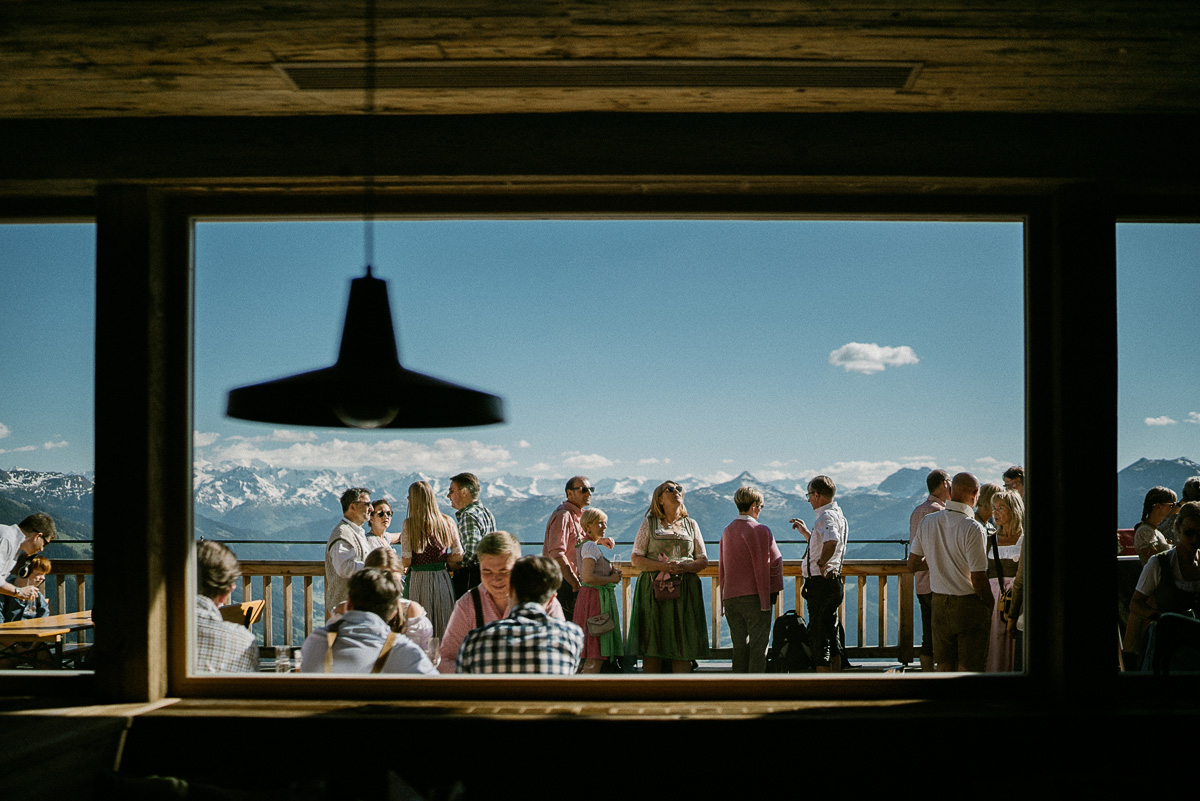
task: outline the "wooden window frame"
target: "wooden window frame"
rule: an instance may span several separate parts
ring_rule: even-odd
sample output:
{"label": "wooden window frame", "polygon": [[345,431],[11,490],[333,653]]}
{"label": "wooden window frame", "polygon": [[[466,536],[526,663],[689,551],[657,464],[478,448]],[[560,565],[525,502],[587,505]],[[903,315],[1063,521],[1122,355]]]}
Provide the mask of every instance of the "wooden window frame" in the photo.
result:
{"label": "wooden window frame", "polygon": [[[252,187],[214,194],[140,184],[100,186],[94,204],[98,243],[96,530],[97,607],[123,610],[106,620],[95,674],[0,676],[5,690],[73,694],[114,701],[153,701],[166,695],[276,698],[511,699],[701,699],[717,703],[747,699],[986,699],[1011,695],[1062,701],[1115,697],[1117,677],[1109,616],[1095,591],[1111,568],[1111,555],[1099,548],[1091,555],[1070,543],[1080,527],[1061,500],[1078,491],[1073,465],[1115,465],[1116,353],[1115,226],[1118,207],[1132,214],[1179,215],[1179,199],[1123,197],[1096,185],[1060,185],[1017,194],[989,193],[953,195],[906,192],[870,196],[792,191],[746,192],[725,181],[726,191],[630,192],[512,192],[412,195],[383,198],[378,211],[383,216],[773,217],[915,219],[1020,219],[1025,225],[1026,460],[1031,530],[1056,533],[1031,539],[1027,674],[1007,676],[794,677],[635,677],[382,679],[375,681],[335,677],[187,677],[187,621],[192,609],[187,570],[192,536],[191,456],[192,220],[353,214],[362,200],[352,193],[261,192]],[[1112,519],[1116,503],[1115,470],[1088,474],[1089,518]],[[1082,306],[1097,311],[1087,329],[1071,324],[1064,310]],[[1076,380],[1075,353],[1095,353],[1087,383]],[[133,577],[106,584],[104,576]]]}

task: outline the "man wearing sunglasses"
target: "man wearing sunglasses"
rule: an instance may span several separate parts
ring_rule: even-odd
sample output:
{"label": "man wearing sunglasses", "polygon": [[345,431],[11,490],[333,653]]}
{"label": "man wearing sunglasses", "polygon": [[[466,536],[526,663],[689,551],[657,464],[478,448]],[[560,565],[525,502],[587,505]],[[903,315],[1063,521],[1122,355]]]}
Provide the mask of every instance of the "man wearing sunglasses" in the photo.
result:
{"label": "man wearing sunglasses", "polygon": [[15,567],[19,557],[22,553],[27,557],[35,555],[56,538],[56,526],[51,517],[44,513],[36,513],[28,516],[17,525],[0,525],[0,595],[5,595],[24,600],[28,600],[38,597],[39,588],[35,585],[18,588],[6,580]]}
{"label": "man wearing sunglasses", "polygon": [[586,476],[574,476],[566,482],[566,499],[553,513],[547,525],[544,540],[543,555],[556,563],[562,572],[563,580],[557,596],[566,620],[572,620],[576,595],[580,586],[577,563],[577,544],[584,538],[580,520],[585,506],[590,504],[594,489]]}

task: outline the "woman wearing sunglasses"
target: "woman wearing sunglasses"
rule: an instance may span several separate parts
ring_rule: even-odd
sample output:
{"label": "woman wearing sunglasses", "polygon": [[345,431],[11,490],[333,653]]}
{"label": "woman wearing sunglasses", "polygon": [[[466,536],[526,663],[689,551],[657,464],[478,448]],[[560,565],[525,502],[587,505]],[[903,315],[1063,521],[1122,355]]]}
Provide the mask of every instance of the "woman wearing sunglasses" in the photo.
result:
{"label": "woman wearing sunglasses", "polygon": [[666,481],[654,490],[650,507],[637,533],[632,551],[631,565],[640,571],[635,587],[626,650],[632,655],[641,656],[645,673],[689,673],[692,661],[709,655],[702,590],[698,573],[707,568],[708,562],[699,526],[690,518],[684,505],[684,490],[677,482]]}

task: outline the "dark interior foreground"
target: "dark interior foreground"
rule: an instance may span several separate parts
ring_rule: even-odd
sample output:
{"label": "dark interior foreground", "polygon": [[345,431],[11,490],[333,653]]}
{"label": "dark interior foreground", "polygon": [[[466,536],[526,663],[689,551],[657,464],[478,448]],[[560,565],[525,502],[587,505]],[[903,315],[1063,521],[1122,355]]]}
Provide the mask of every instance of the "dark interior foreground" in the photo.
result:
{"label": "dark interior foreground", "polygon": [[[363,58],[362,7],[348,3],[9,2],[0,29],[0,219],[97,221],[95,600],[102,623],[94,675],[0,675],[6,736],[5,792],[93,797],[122,744],[122,776],[169,775],[281,794],[382,797],[390,770],[427,795],[446,798],[460,779],[469,798],[495,792],[497,781],[555,794],[745,792],[761,781],[798,789],[819,755],[802,756],[819,739],[839,747],[833,783],[919,790],[930,775],[986,777],[1001,759],[999,789],[1053,774],[1089,790],[1134,782],[1132,734],[1141,728],[1170,732],[1197,712],[1189,679],[1117,675],[1111,599],[1111,531],[1099,523],[1116,517],[1116,220],[1196,220],[1200,215],[1200,107],[1200,11],[1179,3],[1103,2],[1057,9],[1041,3],[816,3],[581,3],[379,3],[378,59],[396,66],[445,62],[440,86],[379,88],[377,115],[363,116],[361,89],[303,90],[285,76],[290,63],[359,64]],[[366,170],[376,175],[379,213],[391,215],[746,215],[1024,218],[1026,223],[1026,457],[1030,543],[1027,675],[853,679],[458,681],[430,684],[204,679],[186,676],[184,643],[191,500],[189,219],[198,216],[361,214]],[[671,85],[577,85],[551,71],[632,61],[652,70],[688,60],[720,68],[757,59],[812,66],[909,65],[903,87],[718,85],[702,70]],[[510,85],[470,86],[480,60],[515,67]],[[580,767],[585,741],[604,749],[603,771]]]}

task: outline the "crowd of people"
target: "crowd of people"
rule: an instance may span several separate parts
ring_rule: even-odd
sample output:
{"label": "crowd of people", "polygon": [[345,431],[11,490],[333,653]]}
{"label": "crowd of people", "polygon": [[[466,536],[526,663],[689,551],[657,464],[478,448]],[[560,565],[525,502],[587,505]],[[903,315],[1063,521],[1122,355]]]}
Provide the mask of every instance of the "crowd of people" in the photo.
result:
{"label": "crowd of people", "polygon": [[[572,477],[565,485],[565,498],[547,522],[541,555],[523,556],[516,537],[496,528],[495,517],[480,501],[481,484],[472,473],[453,476],[446,496],[456,515],[441,513],[431,484],[420,480],[409,487],[405,520],[393,531],[393,503],[360,486],[341,495],[342,515],[325,547],[325,623],[304,641],[301,662],[303,672],[467,673],[486,672],[591,673],[628,670],[640,660],[644,673],[685,673],[711,654],[700,574],[709,564],[701,528],[686,510],[684,486],[672,480],[656,486],[634,539],[630,563],[638,571],[625,638],[615,589],[625,576],[612,560],[606,513],[590,505],[595,490],[585,475]],[[1024,537],[1024,471],[1016,466],[1003,474],[1005,485],[981,485],[974,475],[933,470],[926,479],[929,496],[910,517],[910,558],[922,619],[920,661],[923,669],[1010,672],[1019,658]],[[758,521],[765,499],[758,489],[745,485],[733,495],[737,514],[720,539],[718,587],[732,642],[732,668],[739,673],[763,672],[775,604],[783,585],[782,557],[770,529]],[[832,478],[818,475],[809,482],[806,497],[815,515],[812,527],[798,517],[789,522],[809,543],[801,564],[813,662],[819,672],[843,667],[844,637],[837,619],[845,588],[841,574],[849,533]],[[1182,560],[1179,549],[1200,526],[1200,503],[1177,505],[1172,491],[1157,487],[1147,495],[1146,509],[1135,538],[1146,567],[1132,608],[1148,618],[1200,591],[1200,551],[1194,546]],[[203,672],[250,671],[258,668],[256,641],[246,627],[224,621],[218,609],[230,600],[240,569],[233,551],[216,541],[197,543],[196,669]],[[36,514],[0,531],[0,593],[5,621],[49,614],[39,588],[51,566],[40,552],[57,534],[48,515]],[[1163,559],[1150,559],[1167,541],[1157,527],[1170,516],[1180,538]],[[1161,580],[1171,570],[1175,583]]]}
{"label": "crowd of people", "polygon": [[[325,552],[325,607],[328,619],[307,638],[301,652],[301,672],[366,673],[593,673],[629,670],[639,659],[644,673],[687,673],[710,652],[700,574],[709,564],[700,526],[687,514],[684,486],[671,480],[656,487],[633,543],[631,563],[640,572],[634,588],[627,638],[623,636],[616,588],[624,574],[609,556],[615,544],[607,534],[608,515],[589,504],[595,490],[585,475],[572,477],[565,485],[565,498],[547,522],[541,555],[522,556],[520,542],[510,533],[496,529],[495,517],[479,502],[480,484],[476,476],[465,472],[452,477],[447,498],[455,510],[454,518],[439,512],[431,485],[419,481],[409,487],[407,513],[398,535],[392,531],[393,507],[389,499],[372,500],[369,489],[354,486],[341,495],[342,517],[329,536]],[[723,605],[733,638],[733,665],[736,672],[762,672],[775,601],[782,589],[782,557],[769,528],[757,521],[765,500],[758,489],[743,486],[733,498],[739,514],[722,535],[719,580]],[[834,481],[821,475],[810,484],[808,497],[817,517],[811,530],[798,518],[791,522],[811,543],[804,570],[820,669],[836,668],[841,648],[836,615],[843,596],[840,572],[848,535],[846,520],[834,500]],[[229,598],[237,571],[236,557],[221,543],[203,541],[197,546],[199,670],[216,672],[252,670],[254,645],[245,627],[221,621],[216,609]]]}
{"label": "crowd of people", "polygon": [[[644,673],[685,673],[711,654],[700,574],[709,564],[702,532],[687,510],[681,483],[667,480],[655,488],[634,540],[630,562],[638,572],[625,638],[615,588],[624,576],[609,556],[615,542],[607,534],[607,515],[590,504],[596,489],[584,475],[566,481],[564,499],[547,521],[541,555],[523,556],[516,537],[496,528],[495,516],[479,502],[480,482],[472,473],[454,475],[447,496],[456,516],[440,512],[432,487],[422,480],[409,486],[407,512],[398,535],[390,530],[394,511],[389,499],[372,500],[369,489],[352,487],[341,496],[343,516],[330,534],[325,552],[327,622],[306,639],[302,651],[302,672],[467,673],[588,673],[629,670],[639,659]],[[1005,486],[980,484],[972,474],[933,470],[926,479],[930,497],[913,511],[910,521],[910,568],[915,574],[922,619],[922,669],[1004,672],[1014,670],[1021,627],[1019,591],[1024,544],[1024,471],[1016,466],[1004,474]],[[739,673],[763,672],[776,601],[783,588],[783,560],[770,528],[757,521],[765,503],[761,490],[745,485],[733,495],[737,514],[720,539],[718,586],[732,641],[732,669]],[[845,593],[841,572],[850,530],[830,477],[818,475],[809,482],[806,496],[815,516],[811,527],[798,516],[789,522],[808,544],[801,566],[813,663],[819,672],[843,668],[844,636],[837,615]],[[220,600],[228,574],[206,579],[206,557],[201,552],[201,610]],[[239,657],[219,664],[210,656],[201,669],[244,669]],[[247,641],[242,628],[228,647],[214,652],[236,652]],[[232,559],[223,545],[201,544]]]}
{"label": "crowd of people", "polygon": [[923,624],[918,658],[923,670],[985,672],[1011,672],[1019,662],[1021,641],[1024,625],[1021,600],[1025,546],[1024,469],[1016,465],[1003,472],[1004,485],[984,484],[967,471],[951,476],[946,470],[932,470],[925,479],[929,496],[910,515],[910,551],[908,565],[913,574]]}
{"label": "crowd of people", "polygon": [[[480,672],[591,673],[628,670],[640,660],[643,673],[688,672],[711,652],[699,573],[709,565],[700,525],[687,513],[682,484],[668,480],[655,488],[634,540],[630,562],[638,572],[626,638],[616,588],[625,576],[612,559],[607,515],[590,504],[595,489],[584,475],[569,479],[564,499],[547,522],[541,555],[523,557],[516,537],[496,528],[495,517],[481,502],[478,477],[462,472],[451,479],[447,498],[456,515],[442,514],[429,482],[409,486],[405,519],[394,532],[392,502],[358,486],[341,494],[342,516],[325,545],[325,623],[303,643],[303,672],[473,673]],[[1003,473],[1003,484],[981,484],[972,474],[931,470],[926,479],[928,496],[910,515],[910,557],[921,620],[919,659],[923,670],[1009,672],[1021,664],[1026,536],[1023,469],[1016,465]],[[1127,665],[1141,665],[1152,646],[1152,625],[1163,616],[1200,610],[1200,480],[1188,478],[1180,498],[1166,486],[1149,489],[1131,542],[1143,568],[1131,600],[1124,644]],[[783,587],[782,557],[770,529],[758,521],[765,499],[755,487],[742,486],[733,497],[738,515],[722,532],[717,583],[731,638],[733,672],[763,673],[777,598]],[[837,614],[845,596],[841,570],[849,534],[832,479],[819,475],[809,482],[806,497],[816,516],[811,528],[799,517],[789,521],[808,543],[801,565],[813,662],[819,672],[842,668],[844,640]],[[248,628],[222,620],[219,608],[228,603],[241,570],[233,551],[216,541],[197,543],[196,669],[203,672],[252,671],[258,669],[258,648]],[[53,566],[41,551],[58,536],[53,519],[40,512],[0,531],[0,623],[50,615],[42,585]]]}
{"label": "crowd of people", "polygon": [[[1161,486],[1152,487],[1145,495],[1141,517],[1134,529],[1132,545],[1142,568],[1129,604],[1129,612],[1122,642],[1123,660],[1126,669],[1153,669],[1156,646],[1164,626],[1180,632],[1177,636],[1195,638],[1200,635],[1194,630],[1200,626],[1194,619],[1200,608],[1200,475],[1185,480],[1181,497],[1169,488]],[[1118,554],[1124,550],[1118,538]]]}

